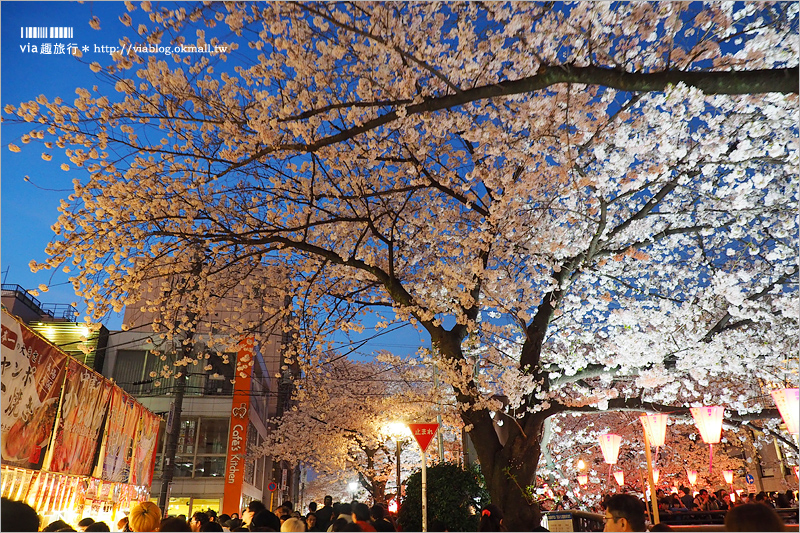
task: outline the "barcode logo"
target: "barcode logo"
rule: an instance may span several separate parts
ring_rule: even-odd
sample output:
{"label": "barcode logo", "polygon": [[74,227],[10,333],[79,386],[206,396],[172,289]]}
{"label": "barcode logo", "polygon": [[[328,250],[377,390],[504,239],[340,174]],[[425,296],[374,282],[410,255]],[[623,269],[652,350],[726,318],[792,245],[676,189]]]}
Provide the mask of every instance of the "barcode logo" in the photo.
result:
{"label": "barcode logo", "polygon": [[69,39],[73,38],[73,27],[20,27],[20,38],[37,39],[44,39],[48,38],[53,39]]}

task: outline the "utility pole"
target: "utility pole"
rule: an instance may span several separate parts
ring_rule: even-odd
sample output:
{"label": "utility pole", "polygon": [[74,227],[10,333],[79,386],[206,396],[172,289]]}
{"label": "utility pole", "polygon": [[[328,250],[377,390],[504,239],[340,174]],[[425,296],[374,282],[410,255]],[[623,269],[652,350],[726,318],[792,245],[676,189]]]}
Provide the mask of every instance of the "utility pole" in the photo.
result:
{"label": "utility pole", "polygon": [[[180,429],[182,406],[185,391],[187,368],[179,374],[181,375],[175,379],[175,396],[168,427],[166,428],[167,434],[167,439],[159,500],[159,507],[162,512],[162,516],[166,516],[168,511],[170,486],[174,478],[175,460]],[[186,356],[186,349],[190,344],[183,347],[182,354]],[[190,346],[188,351],[191,352]]]}
{"label": "utility pole", "polygon": [[[181,423],[182,405],[185,393],[189,365],[185,365],[175,380],[175,397],[167,430],[167,439],[161,485],[158,504],[163,516],[168,515],[170,489],[174,478],[175,462]],[[197,325],[197,315],[192,308],[191,301],[196,297],[193,293],[197,287],[197,282],[192,280],[188,289],[190,302],[186,303],[189,330],[180,350],[183,359],[191,357],[194,346],[194,337]],[[203,266],[199,254],[194,259],[190,275],[193,279],[200,274]],[[176,349],[176,363],[178,351]],[[184,289],[181,293],[185,293],[186,289]]]}

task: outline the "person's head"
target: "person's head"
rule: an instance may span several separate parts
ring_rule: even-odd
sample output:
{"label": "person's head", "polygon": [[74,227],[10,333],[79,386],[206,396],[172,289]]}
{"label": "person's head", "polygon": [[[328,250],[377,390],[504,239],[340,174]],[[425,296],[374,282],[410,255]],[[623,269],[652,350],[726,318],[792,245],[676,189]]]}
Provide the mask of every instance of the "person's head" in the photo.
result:
{"label": "person's head", "polygon": [[377,521],[384,519],[386,515],[386,509],[381,505],[377,503],[371,507],[370,510],[371,515],[374,520]]}
{"label": "person's head", "polygon": [[178,517],[170,517],[162,520],[159,529],[160,532],[181,532],[185,533],[193,531],[192,530],[189,524],[185,520]]}
{"label": "person's head", "polygon": [[290,515],[292,510],[293,512],[293,503],[289,500],[285,500],[282,504],[282,506],[286,508],[289,512]]}
{"label": "person's head", "polygon": [[478,527],[478,531],[483,532],[490,532],[507,531],[503,525],[503,514],[501,510],[497,505],[489,504],[481,511],[480,521]]}
{"label": "person's head", "polygon": [[328,495],[324,496],[324,506],[332,506],[332,496]]}
{"label": "person's head", "polygon": [[304,523],[301,519],[292,517],[288,519],[282,523],[280,530],[282,532],[305,532],[306,528]]}
{"label": "person's head", "polygon": [[219,515],[215,521],[220,522],[218,523],[225,525],[230,519],[231,521],[231,516],[227,514],[223,513],[224,514]]}
{"label": "person's head", "polygon": [[666,532],[673,531],[673,529],[668,525],[663,523],[659,523],[654,525],[650,528],[651,533],[652,532]]}
{"label": "person's head", "polygon": [[351,503],[344,502],[339,504],[339,510],[338,510],[340,515],[351,515],[352,513],[352,507]]}
{"label": "person's head", "polygon": [[129,515],[129,525],[134,532],[151,532],[156,531],[160,524],[162,516],[159,507],[154,503],[150,501],[138,502],[132,506]]}
{"label": "person's head", "polygon": [[202,526],[210,521],[208,515],[204,512],[197,511],[193,514],[189,521],[189,524],[193,532],[198,532]]}
{"label": "person's head", "polygon": [[629,494],[615,494],[607,499],[606,503],[605,518],[606,522],[604,531],[616,532],[619,531],[646,531],[645,520],[645,504],[638,498]]}
{"label": "person's head", "polygon": [[235,520],[239,519],[239,517],[238,513],[235,513],[235,512],[231,514],[230,518],[231,520]]}
{"label": "person's head", "polygon": [[87,529],[83,530],[88,533],[95,532],[110,532],[109,526],[105,522],[100,521],[94,522],[85,528]]}
{"label": "person's head", "polygon": [[705,500],[709,499],[709,494],[707,489],[700,489],[698,496],[703,500]]}
{"label": "person's head", "polygon": [[313,501],[309,503],[308,508],[311,513],[315,513],[317,509],[317,503]]}
{"label": "person's head", "polygon": [[126,517],[121,518],[117,523],[117,530],[123,532],[130,532],[131,530],[129,526],[128,519],[127,515]]}
{"label": "person's head", "polygon": [[77,523],[77,531],[81,532],[85,531],[87,527],[94,523],[95,521],[92,517],[87,517],[82,519]]}
{"label": "person's head", "polygon": [[255,515],[252,520],[249,527],[250,531],[260,531],[264,530],[279,531],[281,526],[280,519],[273,513],[266,509],[264,509]]}
{"label": "person's head", "polygon": [[40,522],[39,516],[33,508],[24,502],[2,498],[2,502],[0,506],[0,519],[4,530],[26,532],[39,532]]}
{"label": "person's head", "polygon": [[309,529],[310,529],[316,526],[317,520],[316,514],[312,512],[310,512],[306,517],[306,521],[308,528]]}
{"label": "person's head", "polygon": [[[50,523],[42,528],[42,532],[54,532],[71,526],[63,520],[59,519]],[[30,529],[26,531],[31,531]]]}
{"label": "person's head", "polygon": [[352,516],[354,521],[369,522],[371,515],[370,511],[369,506],[363,503],[357,503],[352,506]]}
{"label": "person's head", "polygon": [[725,531],[741,531],[759,532],[784,531],[784,524],[781,518],[773,508],[767,505],[760,503],[748,503],[735,507],[728,511],[725,517]]}
{"label": "person's head", "polygon": [[208,521],[200,527],[199,532],[223,532],[224,530],[221,524],[215,521]]}
{"label": "person's head", "polygon": [[242,516],[242,520],[245,525],[249,525],[252,521],[255,515],[262,511],[266,509],[263,503],[257,500],[253,500],[248,504],[247,508],[243,511]]}

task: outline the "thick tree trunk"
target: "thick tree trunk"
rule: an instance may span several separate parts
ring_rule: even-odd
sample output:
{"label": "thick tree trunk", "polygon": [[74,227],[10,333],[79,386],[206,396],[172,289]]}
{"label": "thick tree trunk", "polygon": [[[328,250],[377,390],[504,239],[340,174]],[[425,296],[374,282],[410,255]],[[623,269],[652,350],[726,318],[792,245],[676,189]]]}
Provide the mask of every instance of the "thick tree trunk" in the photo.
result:
{"label": "thick tree trunk", "polygon": [[482,471],[493,503],[499,506],[505,514],[504,524],[509,531],[529,531],[538,525],[535,521],[538,516],[538,508],[532,502],[532,495],[527,490],[534,484],[537,467],[541,451],[541,437],[543,426],[543,420],[529,420],[523,427],[531,432],[523,436],[517,427],[512,430],[506,443],[497,449],[496,445],[477,439],[473,440],[480,462]]}

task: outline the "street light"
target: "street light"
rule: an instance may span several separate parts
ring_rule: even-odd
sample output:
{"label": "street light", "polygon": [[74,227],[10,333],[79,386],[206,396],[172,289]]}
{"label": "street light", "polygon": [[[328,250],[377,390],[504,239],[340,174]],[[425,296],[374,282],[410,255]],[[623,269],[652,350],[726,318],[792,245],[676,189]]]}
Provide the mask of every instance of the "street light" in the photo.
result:
{"label": "street light", "polygon": [[359,486],[357,482],[351,482],[349,483],[349,487],[351,494],[351,500],[355,500],[355,494],[358,489],[358,485]]}
{"label": "street light", "polygon": [[399,507],[401,492],[401,462],[402,440],[409,432],[408,426],[401,422],[393,422],[388,425],[388,434],[395,440],[396,446],[396,497],[395,499]]}

